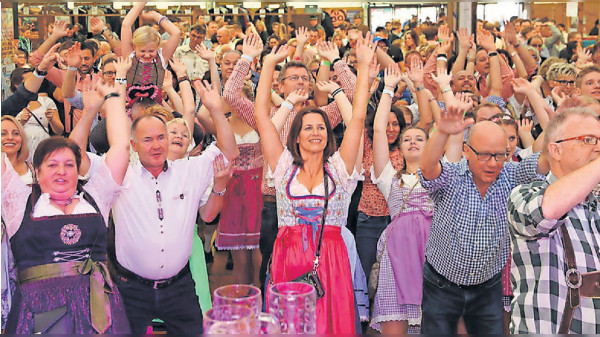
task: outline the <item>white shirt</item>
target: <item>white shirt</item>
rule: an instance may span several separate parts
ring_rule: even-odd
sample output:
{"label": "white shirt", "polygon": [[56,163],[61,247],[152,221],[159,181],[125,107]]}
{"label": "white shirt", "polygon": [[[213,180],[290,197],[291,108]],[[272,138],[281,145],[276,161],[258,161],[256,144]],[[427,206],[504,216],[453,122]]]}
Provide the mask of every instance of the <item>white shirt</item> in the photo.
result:
{"label": "white shirt", "polygon": [[[123,188],[113,207],[113,214],[115,221],[115,240],[117,261],[125,268],[143,277],[156,280],[169,278],[177,274],[187,263],[190,258],[196,218],[199,207],[205,204],[209,197],[204,194],[213,178],[213,160],[222,152],[213,143],[200,156],[168,162],[168,168],[156,178],[139,163],[129,165],[123,184]],[[163,210],[163,221],[158,218],[159,207]],[[156,196],[160,191],[160,203]]]}

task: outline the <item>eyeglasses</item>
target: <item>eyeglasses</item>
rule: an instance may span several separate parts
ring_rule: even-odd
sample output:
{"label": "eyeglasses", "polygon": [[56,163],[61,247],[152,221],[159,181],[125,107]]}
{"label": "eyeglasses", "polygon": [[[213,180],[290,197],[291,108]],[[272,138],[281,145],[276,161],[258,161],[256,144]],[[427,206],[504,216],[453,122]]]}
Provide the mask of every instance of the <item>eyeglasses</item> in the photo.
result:
{"label": "eyeglasses", "polygon": [[485,162],[489,161],[493,156],[497,163],[498,162],[504,162],[508,159],[509,155],[509,152],[493,154],[489,153],[480,153],[475,150],[467,143],[465,143],[476,155],[478,160],[481,161]]}
{"label": "eyeglasses", "polygon": [[513,122],[515,121],[512,117],[507,115],[502,115],[504,116],[494,116],[489,120],[495,123],[497,123],[501,121],[509,121]]}
{"label": "eyeglasses", "polygon": [[569,86],[573,86],[575,83],[575,81],[573,80],[555,80],[555,82],[560,83],[558,84]]}
{"label": "eyeglasses", "polygon": [[161,222],[164,218],[164,212],[161,205],[162,201],[161,194],[159,190],[157,190],[156,193],[156,199],[158,203],[158,217]]}
{"label": "eyeglasses", "polygon": [[537,45],[539,44],[532,44],[529,46],[536,48],[540,48],[543,46],[541,44]]}
{"label": "eyeglasses", "polygon": [[106,76],[116,76],[116,71],[103,71],[102,74]]}
{"label": "eyeglasses", "polygon": [[307,76],[290,75],[290,76],[285,77],[282,79],[288,79],[295,82],[299,80],[300,79],[302,79],[302,81],[307,82],[311,79]]}
{"label": "eyeglasses", "polygon": [[587,135],[582,135],[584,136],[573,137],[556,141],[555,143],[561,143],[566,141],[577,140],[583,141],[585,144],[590,145],[594,145],[598,144],[599,138],[595,136]]}
{"label": "eyeglasses", "polygon": [[192,34],[189,35],[190,39],[199,39],[204,37],[202,36],[196,35]]}

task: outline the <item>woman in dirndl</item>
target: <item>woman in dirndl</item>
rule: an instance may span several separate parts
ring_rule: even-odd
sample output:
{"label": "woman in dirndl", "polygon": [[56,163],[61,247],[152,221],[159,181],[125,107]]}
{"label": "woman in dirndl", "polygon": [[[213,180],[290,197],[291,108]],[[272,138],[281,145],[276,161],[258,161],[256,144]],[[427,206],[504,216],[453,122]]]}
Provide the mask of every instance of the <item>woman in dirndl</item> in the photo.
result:
{"label": "woman in dirndl", "polygon": [[[291,281],[312,269],[320,233],[321,218],[325,216],[321,252],[317,272],[326,294],[316,302],[316,332],[320,334],[356,333],[353,288],[347,249],[341,235],[341,227],[345,226],[350,198],[360,176],[355,170],[361,168],[362,158],[361,144],[368,97],[368,68],[375,52],[370,38],[357,41],[358,69],[357,88],[354,98],[352,116],[339,149],[335,151],[335,139],[327,116],[320,108],[310,107],[300,110],[293,119],[285,148],[282,143],[280,136],[269,117],[271,106],[270,90],[274,66],[288,57],[289,47],[283,46],[265,57],[262,75],[258,86],[255,105],[256,121],[263,144],[263,154],[269,169],[268,173],[275,181],[279,230],[274,244],[271,263],[271,284]],[[296,67],[288,70],[294,70],[298,89],[308,90],[308,70],[304,67]],[[327,209],[324,213],[325,197],[328,201]]]}
{"label": "woman in dirndl", "polygon": [[[377,291],[375,295],[373,316],[371,322],[371,327],[385,334],[406,334],[411,326],[420,325],[422,292],[422,271],[425,260],[425,247],[429,234],[433,210],[433,203],[420,183],[417,174],[419,163],[428,135],[424,128],[409,126],[400,133],[400,149],[405,161],[404,170],[398,171],[393,168],[390,160],[386,126],[390,114],[391,96],[383,95],[376,113],[373,138],[374,158],[372,170],[372,178],[386,199],[392,220],[380,237],[377,248],[377,258],[380,262],[379,279]],[[388,81],[398,83],[400,76],[399,69],[392,67],[385,70],[386,86]]]}
{"label": "woman in dirndl", "polygon": [[[98,83],[98,91],[89,91],[84,96],[84,116],[71,135],[76,138],[82,132],[88,133],[82,120],[93,119],[104,102],[107,113],[107,126],[111,148],[103,159],[84,152],[72,140],[61,137],[52,137],[40,142],[33,158],[33,165],[37,181],[31,186],[25,185],[6,157],[1,159],[2,179],[2,208],[17,270],[19,285],[15,293],[6,328],[7,333],[28,334],[45,331],[60,324],[63,328],[62,333],[90,334],[95,333],[129,333],[130,329],[121,298],[109,275],[106,265],[107,221],[111,207],[118,194],[127,168],[129,153],[128,122],[124,109],[124,93],[113,87]],[[93,175],[83,187],[78,179],[79,168],[95,166]],[[47,319],[55,312],[60,312],[53,318]]]}

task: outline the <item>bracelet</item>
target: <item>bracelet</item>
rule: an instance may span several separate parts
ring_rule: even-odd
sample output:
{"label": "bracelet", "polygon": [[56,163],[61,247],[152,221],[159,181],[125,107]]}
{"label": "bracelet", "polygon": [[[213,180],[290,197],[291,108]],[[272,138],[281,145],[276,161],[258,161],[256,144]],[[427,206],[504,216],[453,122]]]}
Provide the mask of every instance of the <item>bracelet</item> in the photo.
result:
{"label": "bracelet", "polygon": [[344,91],[343,90],[341,87],[336,89],[331,93],[332,98],[335,98],[336,95]]}
{"label": "bracelet", "polygon": [[162,21],[166,19],[167,20],[169,19],[165,16],[163,16],[159,19],[158,23],[159,27],[161,25]]}
{"label": "bracelet", "polygon": [[489,53],[488,52],[488,57],[490,57],[497,56],[498,54],[498,52],[494,51]]}
{"label": "bracelet", "polygon": [[382,94],[387,94],[391,97],[393,98],[395,94],[392,90],[387,89],[383,89]]}
{"label": "bracelet", "polygon": [[452,91],[451,87],[447,87],[441,90],[441,92],[442,94],[448,92],[452,92]]}
{"label": "bracelet", "polygon": [[46,76],[48,72],[46,71],[42,71],[37,68],[35,68],[33,73],[36,77],[41,79],[45,77]]}
{"label": "bracelet", "polygon": [[68,66],[67,69],[67,70],[72,71],[76,71],[79,69],[76,67],[72,67]]}
{"label": "bracelet", "polygon": [[415,88],[416,93],[417,92],[418,92],[425,89],[426,88],[422,85]]}
{"label": "bracelet", "polygon": [[432,97],[428,99],[428,102],[431,102],[436,100],[436,98],[434,97]]}
{"label": "bracelet", "polygon": [[242,54],[241,57],[242,58],[248,60],[249,62],[253,62],[254,60],[254,58],[253,57],[246,54]]}
{"label": "bracelet", "polygon": [[100,33],[100,35],[103,35],[105,30],[108,28],[103,28]]}
{"label": "bracelet", "polygon": [[517,52],[514,52],[509,55],[513,58],[517,55]]}
{"label": "bracelet", "polygon": [[215,191],[214,186],[211,192],[213,194],[218,195],[216,196],[221,196],[225,195],[225,194],[227,190],[227,189],[226,187],[223,191],[219,192]]}
{"label": "bracelet", "polygon": [[110,93],[104,96],[104,100],[106,100],[113,97],[120,97],[120,94],[115,92],[111,92],[113,93]]}
{"label": "bracelet", "polygon": [[280,104],[282,105],[280,106],[283,106],[289,109],[289,110],[293,110],[294,106],[293,105],[290,101],[286,100]]}
{"label": "bracelet", "polygon": [[442,57],[443,58],[447,58],[447,55],[443,53],[441,53],[437,55],[438,58]]}
{"label": "bracelet", "polygon": [[439,40],[438,38],[438,42],[445,42],[445,40],[440,38]]}
{"label": "bracelet", "polygon": [[190,81],[188,76],[186,75],[187,76],[178,77],[177,82],[178,84],[185,81]]}
{"label": "bracelet", "polygon": [[443,61],[447,62],[448,61],[447,58],[442,56],[443,57],[438,56],[437,59],[439,61]]}
{"label": "bracelet", "polygon": [[320,64],[322,66],[326,66],[330,67],[331,66],[331,62],[326,60],[322,60]]}
{"label": "bracelet", "polygon": [[515,48],[519,48],[517,47],[521,46],[521,43],[519,42],[515,45],[514,46]]}
{"label": "bracelet", "polygon": [[127,79],[125,78],[115,78],[115,82],[121,84],[127,84]]}

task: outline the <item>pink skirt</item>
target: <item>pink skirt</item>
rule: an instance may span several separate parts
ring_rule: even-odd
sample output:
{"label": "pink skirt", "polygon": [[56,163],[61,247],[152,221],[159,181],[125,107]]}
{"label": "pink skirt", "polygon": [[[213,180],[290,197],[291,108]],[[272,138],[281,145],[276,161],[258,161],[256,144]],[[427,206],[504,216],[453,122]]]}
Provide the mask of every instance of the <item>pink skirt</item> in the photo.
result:
{"label": "pink skirt", "polygon": [[[323,285],[325,293],[324,297],[317,300],[316,311],[316,334],[355,334],[355,326],[354,293],[347,249],[341,235],[341,228],[326,225],[324,229],[321,252],[317,273]],[[318,239],[312,241],[312,230],[304,226],[280,227],[274,246],[272,255],[271,278],[273,284],[290,281],[313,269],[314,256]],[[303,234],[308,236],[306,253],[303,247]]]}
{"label": "pink skirt", "polygon": [[246,170],[241,170],[235,171],[228,185],[224,200],[215,244],[218,249],[229,250],[254,249],[258,248],[259,244],[261,220],[261,214],[263,206],[263,201],[260,189],[262,178],[262,167]]}

